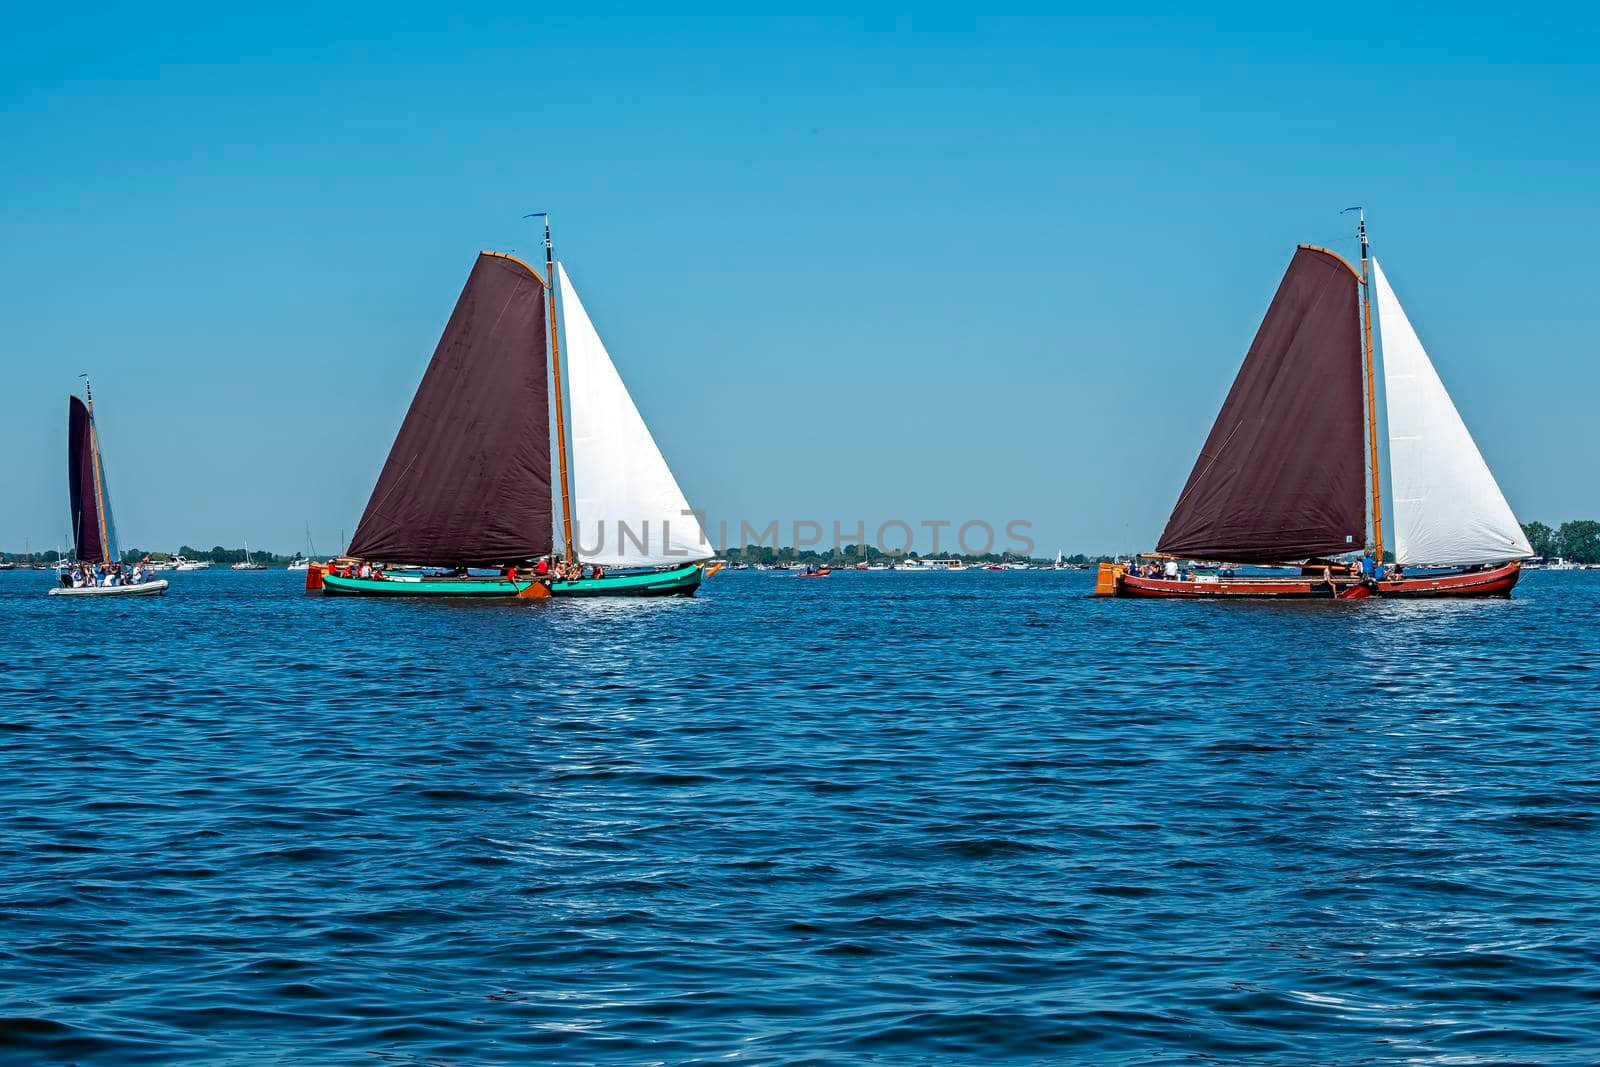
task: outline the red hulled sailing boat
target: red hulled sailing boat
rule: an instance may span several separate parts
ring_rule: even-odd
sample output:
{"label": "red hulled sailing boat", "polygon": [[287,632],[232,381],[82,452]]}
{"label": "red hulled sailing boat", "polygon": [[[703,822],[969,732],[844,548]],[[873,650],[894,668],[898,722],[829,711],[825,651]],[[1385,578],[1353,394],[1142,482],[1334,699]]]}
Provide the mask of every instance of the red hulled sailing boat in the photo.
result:
{"label": "red hulled sailing boat", "polygon": [[[1508,596],[1532,550],[1375,259],[1371,258],[1364,216],[1359,227],[1361,271],[1328,249],[1299,245],[1156,547],[1157,567],[1101,564],[1096,595],[1173,599],[1302,597],[1317,598]],[[1394,567],[1384,567],[1384,533],[1372,327],[1373,295],[1379,309],[1396,539]],[[1221,565],[1194,568],[1169,566],[1167,561],[1214,561]],[[1369,488],[1372,505],[1372,541],[1367,541]],[[1367,567],[1350,557],[1372,551]]]}

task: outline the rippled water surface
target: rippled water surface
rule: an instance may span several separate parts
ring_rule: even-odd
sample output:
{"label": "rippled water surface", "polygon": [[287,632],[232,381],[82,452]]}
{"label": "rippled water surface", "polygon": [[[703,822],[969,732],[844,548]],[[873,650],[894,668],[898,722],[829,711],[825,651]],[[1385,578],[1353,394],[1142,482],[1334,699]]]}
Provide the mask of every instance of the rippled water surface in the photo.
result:
{"label": "rippled water surface", "polygon": [[1594,1062],[1600,1055],[1600,874],[1595,611],[1600,574],[1531,573],[1510,602],[1239,605],[1108,602],[1087,599],[1088,574],[843,574],[815,582],[750,572],[715,576],[696,600],[461,605],[306,599],[295,574],[178,574],[166,599],[91,603],[45,598],[49,574],[0,573],[0,1060],[31,1063],[1046,1062],[1360,1063]]}

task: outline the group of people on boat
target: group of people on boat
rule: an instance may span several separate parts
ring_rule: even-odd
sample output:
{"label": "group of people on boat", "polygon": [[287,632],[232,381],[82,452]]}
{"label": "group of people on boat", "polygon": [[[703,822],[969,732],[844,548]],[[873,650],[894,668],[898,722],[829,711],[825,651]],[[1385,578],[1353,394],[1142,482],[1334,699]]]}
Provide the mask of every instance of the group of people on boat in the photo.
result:
{"label": "group of people on boat", "polygon": [[[567,560],[543,556],[526,568],[512,564],[498,568],[500,576],[512,581],[525,580],[530,576],[547,584],[551,581],[572,582],[599,579],[605,576],[606,568],[600,564],[583,564],[576,560]],[[344,578],[354,578],[366,580],[384,580],[387,576],[383,564],[362,560],[340,559],[329,566],[328,573]],[[432,577],[465,579],[473,576],[466,565],[432,572]]]}
{"label": "group of people on boat", "polygon": [[381,564],[374,564],[368,561],[362,561],[347,559],[336,561],[328,567],[328,572],[342,578],[380,579],[384,577]]}
{"label": "group of people on boat", "polygon": [[[1168,558],[1161,562],[1150,562],[1141,564],[1136,561],[1130,561],[1127,572],[1134,576],[1142,578],[1185,582],[1194,580],[1197,572],[1191,565],[1173,558]],[[1216,576],[1225,578],[1233,577],[1235,573],[1231,567],[1223,566],[1216,569]]]}
{"label": "group of people on boat", "polygon": [[[1340,564],[1314,561],[1303,567],[1304,573],[1312,573],[1331,583],[1335,578],[1356,579],[1362,584],[1374,586],[1379,582],[1400,580],[1405,577],[1404,568],[1400,564],[1387,565],[1377,560],[1369,552],[1355,561]],[[1169,557],[1142,563],[1132,559],[1128,565],[1128,574],[1140,578],[1182,582],[1193,581],[1197,573],[1188,562]],[[1225,565],[1217,568],[1214,573],[1220,578],[1235,578],[1235,570]]]}
{"label": "group of people on boat", "polygon": [[[539,558],[531,569],[532,574],[539,579],[550,579],[566,582],[574,582],[586,579],[599,579],[605,575],[606,569],[601,564],[583,564],[576,560],[555,559],[549,556]],[[511,568],[504,572],[509,577],[516,578],[516,568]]]}
{"label": "group of people on boat", "polygon": [[105,563],[76,563],[70,570],[61,572],[60,583],[63,588],[103,587],[108,588],[143,584],[147,579],[143,560],[127,569],[121,562]]}

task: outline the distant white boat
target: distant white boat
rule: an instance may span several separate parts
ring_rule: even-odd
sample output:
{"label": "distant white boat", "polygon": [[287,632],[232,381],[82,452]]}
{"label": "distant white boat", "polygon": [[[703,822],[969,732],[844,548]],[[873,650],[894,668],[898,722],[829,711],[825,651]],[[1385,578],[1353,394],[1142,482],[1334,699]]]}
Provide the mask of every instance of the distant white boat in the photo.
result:
{"label": "distant white boat", "polygon": [[316,551],[309,527],[309,521],[305,526],[306,541],[310,556],[297,552],[286,568],[290,571],[307,571],[310,567],[312,557],[316,556]]}
{"label": "distant white boat", "polygon": [[177,572],[190,572],[211,568],[212,562],[203,560],[193,560],[181,555],[174,555],[169,562]]}
{"label": "distant white boat", "polygon": [[1581,565],[1573,561],[1560,557],[1553,557],[1546,562],[1543,569],[1560,571],[1577,570],[1582,569]]}
{"label": "distant white boat", "polygon": [[252,560],[247,541],[245,543],[245,560],[232,564],[230,569],[237,571],[264,571],[266,568],[264,564],[257,563]]}

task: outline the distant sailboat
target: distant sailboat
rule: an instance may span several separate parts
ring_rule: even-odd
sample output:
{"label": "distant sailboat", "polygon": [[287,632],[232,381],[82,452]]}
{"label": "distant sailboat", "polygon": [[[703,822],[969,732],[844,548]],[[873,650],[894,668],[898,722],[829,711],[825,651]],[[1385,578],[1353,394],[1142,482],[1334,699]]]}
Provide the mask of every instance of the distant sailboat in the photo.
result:
{"label": "distant sailboat", "polygon": [[[68,442],[68,488],[76,562],[88,565],[113,565],[119,562],[107,480],[94,415],[92,389],[86,384],[86,400],[69,397]],[[146,596],[163,594],[170,584],[165,580],[158,580],[112,585],[87,584],[80,586],[61,585],[48,591],[52,596]]]}
{"label": "distant sailboat", "polygon": [[267,567],[263,564],[254,562],[248,547],[248,542],[246,539],[244,548],[245,554],[245,560],[232,564],[230,569],[237,571],[264,571]]}
{"label": "distant sailboat", "polygon": [[[556,262],[546,223],[546,274],[515,257],[493,252],[480,253],[419,387],[343,561],[309,569],[306,588],[352,595],[490,597],[693,595],[711,549],[562,266]],[[563,388],[564,369],[572,392],[572,457],[576,471],[569,468]],[[534,563],[549,560],[569,575],[535,576]],[[553,507],[560,496],[562,549],[557,559]],[[601,577],[573,577],[584,562],[607,570]],[[560,361],[562,333],[568,342],[568,365]],[[382,565],[376,577],[358,576],[376,564]]]}
{"label": "distant sailboat", "polygon": [[[1359,228],[1362,272],[1325,249],[1302,245],[1296,252],[1157,545],[1157,558],[1269,565],[1299,565],[1300,573],[1286,577],[1208,574],[1189,580],[1139,575],[1127,564],[1101,564],[1097,595],[1164,598],[1229,597],[1477,597],[1510,595],[1531,548],[1369,248],[1364,217]],[[1396,566],[1430,569],[1427,574],[1365,574],[1354,565],[1332,559],[1365,550],[1370,489],[1374,559],[1384,559],[1384,524],[1378,456],[1371,303],[1377,298],[1389,432]]]}
{"label": "distant sailboat", "polygon": [[309,527],[308,521],[305,526],[306,542],[310,555],[304,555],[298,552],[285,568],[289,571],[309,571],[311,564],[311,559],[316,555],[316,551]]}

